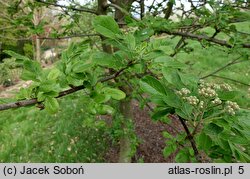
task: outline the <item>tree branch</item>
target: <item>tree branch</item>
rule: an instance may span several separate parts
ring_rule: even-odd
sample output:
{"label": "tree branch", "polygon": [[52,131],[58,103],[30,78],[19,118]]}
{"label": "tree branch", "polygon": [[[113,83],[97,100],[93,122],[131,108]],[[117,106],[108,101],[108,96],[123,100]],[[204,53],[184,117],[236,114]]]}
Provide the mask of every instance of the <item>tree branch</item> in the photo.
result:
{"label": "tree branch", "polygon": [[98,15],[97,11],[92,9],[86,8],[78,8],[66,6],[53,3],[49,2],[46,2],[42,0],[34,0],[37,2],[42,3],[48,5],[52,5],[52,6],[64,8],[74,10],[74,11],[85,12]]}
{"label": "tree branch", "polygon": [[[222,46],[229,47],[227,48],[232,48],[233,46],[227,42],[227,41],[214,38],[212,38],[206,35],[200,35],[194,34],[187,32],[181,32],[175,31],[177,32],[164,31],[160,31],[160,33],[167,33],[165,34],[180,36],[193,39],[200,40],[204,40],[218,44]],[[242,44],[240,45],[244,48],[250,48],[250,44],[246,43],[247,44]]]}
{"label": "tree branch", "polygon": [[52,40],[59,40],[71,38],[80,37],[87,37],[96,36],[100,36],[100,34],[76,34],[72,35],[63,37],[39,37],[39,39]]}
{"label": "tree branch", "polygon": [[171,15],[174,3],[172,2],[174,1],[169,0],[169,2],[167,4],[167,9],[165,11],[165,19],[169,19],[169,18]]}

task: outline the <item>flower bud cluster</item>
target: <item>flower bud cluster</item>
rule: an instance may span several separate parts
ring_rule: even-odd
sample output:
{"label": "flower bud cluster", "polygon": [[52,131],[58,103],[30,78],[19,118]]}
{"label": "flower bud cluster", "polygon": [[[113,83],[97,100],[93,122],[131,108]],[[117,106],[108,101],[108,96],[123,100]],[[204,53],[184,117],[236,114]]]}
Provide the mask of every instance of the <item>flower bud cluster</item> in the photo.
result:
{"label": "flower bud cluster", "polygon": [[199,106],[200,109],[204,109],[204,101],[200,101]]}
{"label": "flower bud cluster", "polygon": [[228,101],[227,100],[225,109],[227,113],[231,115],[235,115],[235,112],[240,109],[237,103],[236,102]]}
{"label": "flower bud cluster", "polygon": [[195,106],[196,105],[199,103],[199,99],[195,96],[191,96],[187,97],[183,97],[184,101],[185,100],[190,104]]}
{"label": "flower bud cluster", "polygon": [[222,101],[217,97],[210,103],[218,105],[222,103]]}
{"label": "flower bud cluster", "polygon": [[203,87],[199,89],[198,90],[199,95],[206,97],[214,97],[218,96],[218,95],[214,89],[210,87]]}
{"label": "flower bud cluster", "polygon": [[186,88],[182,88],[181,90],[176,92],[177,95],[184,96],[191,93],[190,90],[189,90]]}
{"label": "flower bud cluster", "polygon": [[220,88],[227,91],[231,91],[232,89],[232,88],[229,84],[225,83],[223,84],[222,85],[221,83]]}

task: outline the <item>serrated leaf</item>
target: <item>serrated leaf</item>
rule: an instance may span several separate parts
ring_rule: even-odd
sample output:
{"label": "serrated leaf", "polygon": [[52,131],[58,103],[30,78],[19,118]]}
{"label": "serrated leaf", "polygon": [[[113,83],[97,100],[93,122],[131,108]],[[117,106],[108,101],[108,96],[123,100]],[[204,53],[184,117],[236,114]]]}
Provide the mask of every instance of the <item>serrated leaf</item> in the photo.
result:
{"label": "serrated leaf", "polygon": [[140,82],[141,87],[144,91],[149,93],[153,95],[159,94],[161,95],[165,95],[165,89],[163,85],[156,79],[155,78],[150,76],[147,76],[143,78]]}
{"label": "serrated leaf", "polygon": [[154,120],[157,120],[163,117],[167,117],[165,116],[170,113],[172,110],[172,108],[163,108],[165,109],[158,110],[154,112],[151,118]]}
{"label": "serrated leaf", "polygon": [[24,69],[21,75],[21,79],[26,80],[39,81],[36,77],[36,74],[33,73],[29,71],[25,70]]}
{"label": "serrated leaf", "polygon": [[56,68],[55,68],[51,70],[48,75],[48,79],[50,80],[54,80],[58,78],[60,74],[60,71]]}
{"label": "serrated leaf", "polygon": [[53,114],[56,113],[59,109],[59,104],[57,100],[55,98],[47,97],[45,100],[44,104],[45,106],[45,111],[46,109],[49,113]]}
{"label": "serrated leaf", "polygon": [[122,33],[121,32],[118,25],[114,19],[110,16],[108,16],[100,15],[95,18],[93,22],[93,25],[96,31],[104,36],[108,37],[112,39],[118,38],[117,37],[118,35]]}
{"label": "serrated leaf", "polygon": [[77,73],[81,73],[84,72],[92,67],[94,65],[91,63],[78,63],[74,64],[74,66],[72,68],[73,72]]}
{"label": "serrated leaf", "polygon": [[170,68],[166,67],[163,67],[162,71],[163,75],[167,82],[177,87],[181,86],[180,82],[181,80],[179,74],[178,76],[178,72],[177,69]]}
{"label": "serrated leaf", "polygon": [[182,83],[187,86],[189,87],[193,87],[197,86],[198,80],[199,80],[196,76],[189,74],[185,74],[178,71],[178,74],[180,78]]}

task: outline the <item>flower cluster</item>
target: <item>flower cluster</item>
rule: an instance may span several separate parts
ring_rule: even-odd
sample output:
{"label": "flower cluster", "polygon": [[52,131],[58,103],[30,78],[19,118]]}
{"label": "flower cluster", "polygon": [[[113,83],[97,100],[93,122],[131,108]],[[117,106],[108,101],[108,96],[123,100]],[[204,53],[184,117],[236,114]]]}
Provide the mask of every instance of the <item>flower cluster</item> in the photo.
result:
{"label": "flower cluster", "polygon": [[217,90],[220,90],[229,91],[232,89],[231,86],[226,83],[219,85],[220,84],[210,83],[206,83],[205,81],[201,80],[199,84],[198,91],[198,95],[196,96],[192,95],[188,95],[192,93],[191,92],[190,90],[186,88],[182,88],[181,90],[177,91],[176,90],[176,94],[182,98],[182,99],[188,103],[193,106],[197,106],[197,109],[204,110],[207,106],[214,107],[218,105],[225,104],[225,109],[224,107],[225,112],[226,112],[231,115],[235,115],[236,111],[240,109],[237,103],[236,102],[228,101],[224,103],[218,96]]}
{"label": "flower cluster", "polygon": [[229,84],[225,83],[223,84],[222,85],[221,83],[220,88],[227,91],[231,91],[232,89],[232,88]]}
{"label": "flower cluster", "polygon": [[199,106],[200,109],[203,109],[204,107],[204,101],[200,101]]}
{"label": "flower cluster", "polygon": [[176,92],[177,95],[184,96],[191,93],[190,90],[189,90],[186,88],[182,88],[181,90]]}
{"label": "flower cluster", "polygon": [[183,99],[184,99],[190,104],[195,106],[196,105],[199,103],[199,99],[195,96],[191,96],[187,97],[183,97]]}
{"label": "flower cluster", "polygon": [[218,105],[222,103],[222,101],[217,97],[210,103]]}
{"label": "flower cluster", "polygon": [[225,110],[228,114],[233,115],[235,115],[235,112],[240,109],[237,103],[236,102],[228,101],[227,100]]}
{"label": "flower cluster", "polygon": [[214,97],[218,96],[218,95],[214,89],[210,87],[203,87],[199,89],[198,90],[199,95],[206,97]]}

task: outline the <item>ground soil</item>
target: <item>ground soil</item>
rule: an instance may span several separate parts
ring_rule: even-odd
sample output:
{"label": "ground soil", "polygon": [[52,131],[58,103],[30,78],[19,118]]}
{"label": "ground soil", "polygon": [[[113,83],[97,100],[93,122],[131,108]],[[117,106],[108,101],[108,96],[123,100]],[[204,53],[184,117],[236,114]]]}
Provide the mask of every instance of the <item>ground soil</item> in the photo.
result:
{"label": "ground soil", "polygon": [[[168,125],[160,122],[153,121],[150,117],[150,111],[146,106],[144,109],[140,109],[138,102],[133,101],[132,105],[133,107],[133,111],[135,131],[139,140],[139,145],[137,151],[135,155],[132,159],[132,162],[159,163],[169,163],[174,161],[175,154],[171,155],[167,158],[164,158],[163,154],[163,150],[166,145],[166,139],[162,135],[162,131],[167,131],[172,134],[176,136],[176,132]],[[114,163],[118,161],[119,146],[113,146],[108,152],[106,158],[106,162],[110,162]],[[171,121],[171,126],[173,126],[179,131],[183,130],[179,122],[177,121]]]}

